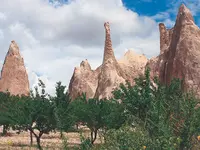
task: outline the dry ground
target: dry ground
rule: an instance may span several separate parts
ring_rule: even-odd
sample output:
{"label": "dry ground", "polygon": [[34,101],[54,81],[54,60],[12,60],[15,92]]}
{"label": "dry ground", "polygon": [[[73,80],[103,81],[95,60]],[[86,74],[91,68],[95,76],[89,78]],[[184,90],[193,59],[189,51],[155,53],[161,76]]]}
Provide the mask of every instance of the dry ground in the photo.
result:
{"label": "dry ground", "polygon": [[[4,137],[0,136],[0,150],[22,150],[20,149],[27,150],[37,150],[36,143],[34,136],[33,137],[33,144],[35,144],[31,147],[30,148],[30,143],[29,132],[23,132],[19,134],[18,134],[14,131],[9,131],[9,136]],[[41,146],[42,146],[44,150],[48,149],[49,150],[62,150],[63,148],[62,149],[63,144],[61,138],[60,140],[60,136],[59,132],[56,133],[44,134],[41,139]],[[72,132],[68,133],[64,133],[65,137],[68,139],[67,141],[70,147],[71,146],[75,146],[81,143],[80,138],[80,134],[77,132]],[[84,137],[89,137],[90,133],[88,129],[84,128],[86,129],[83,129],[83,133]],[[101,143],[101,139],[99,137],[96,142],[97,143]]]}

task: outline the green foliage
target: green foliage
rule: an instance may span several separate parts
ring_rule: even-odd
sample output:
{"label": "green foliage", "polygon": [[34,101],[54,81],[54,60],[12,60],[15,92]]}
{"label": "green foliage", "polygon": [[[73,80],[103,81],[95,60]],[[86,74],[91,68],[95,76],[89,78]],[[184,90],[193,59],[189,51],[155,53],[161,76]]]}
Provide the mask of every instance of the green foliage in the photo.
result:
{"label": "green foliage", "polygon": [[57,82],[56,89],[56,96],[50,99],[53,101],[54,107],[54,112],[56,117],[57,127],[60,131],[61,135],[62,138],[62,133],[63,131],[67,131],[74,125],[75,121],[75,117],[72,112],[72,108],[70,104],[71,100],[71,99],[68,93],[66,92],[65,91],[66,86],[63,86],[61,82]]}
{"label": "green foliage", "polygon": [[145,121],[147,113],[149,110],[151,106],[151,102],[154,97],[152,88],[152,84],[150,81],[150,74],[148,68],[145,73],[145,76],[140,76],[140,77],[135,79],[135,85],[133,86],[129,85],[131,84],[127,82],[127,85],[121,84],[119,89],[114,91],[113,94],[115,99],[120,100],[121,100],[123,105],[125,106],[126,112],[127,113],[126,115],[130,117],[135,117],[133,118],[128,118],[131,119],[138,119],[138,121]]}
{"label": "green foliage", "polygon": [[[68,92],[65,91],[66,87],[60,82],[57,83],[56,88],[56,96],[51,97],[46,93],[44,83],[39,80],[39,88],[35,88],[35,93],[27,97],[21,96],[13,96],[8,93],[4,93],[0,92],[0,125],[4,125],[4,135],[11,126],[15,130],[24,131],[28,131],[35,136],[39,149],[42,149],[40,145],[40,140],[43,134],[47,134],[53,131],[59,130],[63,141],[64,149],[69,149],[67,142],[67,138],[63,136],[63,132],[67,132],[76,124],[81,123],[90,129],[90,138],[85,138],[81,133],[81,144],[76,149],[86,150],[93,149],[99,149],[110,150],[114,149],[119,150],[130,150],[134,149],[138,150],[142,149],[157,150],[175,150],[190,149],[194,148],[194,139],[200,138],[200,108],[197,104],[198,100],[193,93],[187,93],[182,91],[182,81],[178,79],[173,79],[169,85],[162,85],[156,77],[153,81],[150,78],[150,71],[147,67],[144,76],[135,79],[135,85],[133,86],[128,83],[125,85],[121,84],[119,89],[118,89],[113,92],[114,98],[108,100],[104,99],[99,100],[95,98],[87,99],[85,94],[73,101],[72,102]],[[93,146],[99,132],[104,136],[104,143],[99,146]]]}
{"label": "green foliage", "polygon": [[[151,145],[154,145],[153,149],[178,149],[176,148],[184,149],[182,148],[190,149],[192,146],[192,137],[198,132],[199,127],[193,127],[200,122],[194,118],[198,117],[198,112],[195,108],[198,100],[191,94],[186,93],[182,92],[182,81],[178,79],[174,79],[169,86],[163,85],[154,77],[154,84],[150,79],[150,71],[148,68],[145,72],[145,76],[135,79],[135,85],[131,86],[128,82],[127,85],[121,85],[120,89],[113,92],[115,99],[122,100],[122,105],[124,105],[126,114],[129,119],[129,123],[133,125],[138,125],[142,127],[148,133],[151,140]],[[176,145],[176,147],[173,146]]]}
{"label": "green foliage", "polygon": [[101,149],[106,150],[141,150],[146,147],[147,147],[148,150],[149,148],[148,146],[150,142],[149,139],[148,134],[143,130],[139,127],[135,127],[133,128],[128,126],[124,126],[119,129],[116,130],[116,129],[109,130],[106,135],[105,137],[106,139],[105,143],[101,148]]}
{"label": "green foliage", "polygon": [[41,94],[39,94],[38,89],[39,88],[35,88],[35,95],[31,93],[31,97],[23,97],[17,98],[19,99],[14,102],[14,107],[8,107],[8,109],[11,114],[11,118],[16,120],[15,121],[14,129],[23,130],[27,131],[28,130],[35,136],[38,146],[39,149],[42,149],[40,145],[40,140],[43,134],[47,134],[52,131],[55,130],[56,126],[56,122],[53,109],[53,104],[47,99],[47,95],[45,92],[45,85],[40,81],[39,85],[41,89]]}
{"label": "green foliage", "polygon": [[0,108],[0,125],[3,125],[3,130],[2,135],[6,135],[7,131],[9,127],[9,125],[13,124],[14,120],[13,122],[12,118],[10,118],[10,114],[8,113],[7,108],[9,106],[11,106],[11,101],[8,100],[12,99],[9,97],[11,97],[9,93],[6,93],[0,92],[0,105],[1,103]]}
{"label": "green foliage", "polygon": [[79,147],[80,150],[88,150],[92,149],[92,145],[91,142],[89,138],[85,138],[82,134],[82,131],[80,134],[81,143]]}
{"label": "green foliage", "polygon": [[97,132],[100,130],[98,129],[107,130],[111,128],[119,128],[125,121],[125,117],[123,114],[123,110],[124,112],[123,106],[118,103],[117,101],[107,100],[101,100],[93,98],[94,99],[89,99],[87,100],[85,95],[83,95],[83,96],[78,99],[77,99],[72,102],[72,106],[74,109],[74,111],[73,111],[77,119],[76,120],[77,122],[81,122],[85,124],[90,129],[91,133],[91,143],[93,144],[97,137]]}

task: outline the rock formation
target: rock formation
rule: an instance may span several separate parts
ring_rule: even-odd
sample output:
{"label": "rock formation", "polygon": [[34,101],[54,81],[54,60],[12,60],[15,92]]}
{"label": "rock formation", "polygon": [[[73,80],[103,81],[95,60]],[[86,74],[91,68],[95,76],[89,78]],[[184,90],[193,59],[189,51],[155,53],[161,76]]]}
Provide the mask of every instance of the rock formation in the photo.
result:
{"label": "rock formation", "polygon": [[95,97],[102,98],[107,98],[112,97],[112,91],[120,85],[120,83],[125,83],[126,79],[127,80],[133,84],[136,77],[144,72],[144,69],[147,62],[147,58],[143,55],[138,55],[133,52],[129,51],[125,54],[123,58],[118,61],[116,60],[112,46],[111,38],[110,33],[110,27],[108,22],[107,21],[104,25],[106,35],[104,51],[104,56],[102,65],[95,70],[91,70],[91,68],[87,61],[82,62],[80,66],[80,68],[75,68],[74,73],[71,79],[69,87],[69,91],[70,95],[73,99],[80,95],[83,92],[87,94],[85,95],[89,98]]}
{"label": "rock formation", "polygon": [[19,48],[15,42],[16,41],[12,41],[6,56],[5,59],[1,73],[0,86],[0,91],[3,92],[9,91],[12,95],[29,95],[29,82],[28,77],[24,63],[24,61],[20,54],[19,49]]}
{"label": "rock formation", "polygon": [[121,67],[122,68],[125,75],[125,77],[124,78],[132,84],[134,84],[134,79],[140,75],[142,75],[144,73],[146,62],[147,64],[147,58],[143,55],[136,54],[134,51],[130,50],[128,50],[124,55],[118,62]]}
{"label": "rock formation", "polygon": [[90,65],[87,60],[81,62],[80,67],[75,67],[73,75],[70,81],[69,88],[69,92],[72,99],[75,99],[78,95],[79,97],[82,93],[86,93],[86,97],[89,98],[94,97],[96,90],[98,82],[98,76],[100,72],[100,70],[98,67],[96,70],[92,70]]}
{"label": "rock formation", "polygon": [[199,81],[200,73],[200,31],[197,25],[195,25],[194,20],[190,11],[186,6],[182,4],[179,9],[175,25],[172,29],[166,29],[164,24],[160,24],[160,54],[158,57],[151,59],[148,63],[152,71],[152,75],[157,75],[163,83],[169,84],[173,78],[179,78],[184,80],[184,90],[190,89],[194,89],[200,97],[200,79]]}
{"label": "rock formation", "polygon": [[114,55],[110,34],[110,27],[108,22],[107,21],[104,25],[106,34],[105,44],[104,51],[104,56],[103,61],[98,79],[98,84],[97,89],[95,95],[95,97],[103,98],[107,98],[111,96],[112,93],[111,93],[114,89],[114,88],[118,87],[120,83],[125,83],[124,74],[124,73],[117,61]]}

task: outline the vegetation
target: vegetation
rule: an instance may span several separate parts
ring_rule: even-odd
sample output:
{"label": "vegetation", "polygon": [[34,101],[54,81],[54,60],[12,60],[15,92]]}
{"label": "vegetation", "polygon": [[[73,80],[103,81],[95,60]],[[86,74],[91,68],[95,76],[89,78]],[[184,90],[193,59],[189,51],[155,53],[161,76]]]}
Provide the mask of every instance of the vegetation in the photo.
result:
{"label": "vegetation", "polygon": [[95,99],[95,98],[87,100],[85,95],[83,95],[83,96],[79,98],[72,102],[72,103],[74,110],[74,115],[77,117],[76,122],[81,122],[87,126],[90,129],[91,133],[91,137],[90,139],[92,144],[94,143],[97,137],[97,134],[100,129],[105,131],[111,128],[119,128],[125,121],[125,117],[123,114],[123,106],[118,103],[117,101],[109,100],[104,99],[104,100]]}
{"label": "vegetation", "polygon": [[[34,94],[32,93],[29,97],[20,96],[13,96],[8,93],[0,93],[0,125],[4,125],[2,136],[6,135],[8,129],[11,128],[19,133],[25,131],[30,131],[30,142],[32,145],[32,135],[36,138],[38,149],[42,149],[40,142],[43,134],[47,134],[51,132],[55,132],[59,131],[64,144],[63,149],[69,149],[69,145],[67,142],[67,137],[64,137],[63,133],[68,132],[76,126],[74,125],[83,125],[90,129],[90,137],[85,137],[81,130],[79,130],[82,143],[78,147],[74,147],[74,149],[85,149],[114,150],[144,149],[155,150],[172,150],[193,149],[200,137],[200,109],[198,106],[198,100],[193,93],[187,93],[182,91],[182,81],[178,79],[174,79],[170,85],[162,85],[156,77],[153,81],[150,78],[150,70],[146,68],[145,75],[135,79],[135,84],[133,87],[128,83],[124,85],[123,84],[113,92],[113,98],[108,100],[106,99],[97,99],[95,98],[87,99],[85,94],[72,101],[70,98],[65,86],[63,86],[61,82],[58,82],[56,86],[56,95],[53,97],[48,95],[45,91],[45,86],[41,80],[39,83],[39,88],[35,88]],[[95,142],[99,135],[105,140],[100,145],[96,146]]]}

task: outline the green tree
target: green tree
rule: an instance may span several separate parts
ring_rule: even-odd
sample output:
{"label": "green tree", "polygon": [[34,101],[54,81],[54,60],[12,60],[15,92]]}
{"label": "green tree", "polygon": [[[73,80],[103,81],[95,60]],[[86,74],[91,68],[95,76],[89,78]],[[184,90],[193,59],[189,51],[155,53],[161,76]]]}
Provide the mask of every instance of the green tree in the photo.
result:
{"label": "green tree", "polygon": [[51,98],[54,103],[54,110],[57,122],[57,127],[60,131],[60,135],[61,137],[63,136],[62,132],[65,131],[67,131],[73,125],[75,121],[74,118],[74,114],[73,116],[72,111],[70,105],[71,99],[67,91],[65,91],[66,87],[67,86],[63,86],[61,82],[57,82],[56,89],[56,96]]}
{"label": "green tree", "polygon": [[9,92],[3,93],[5,92],[0,92],[0,125],[3,125],[3,129],[2,134],[3,136],[7,134],[7,131],[11,125],[12,123],[13,125],[14,120],[10,117],[10,113],[8,108],[9,108],[13,107],[13,103],[12,101],[13,99]]}
{"label": "green tree", "polygon": [[90,129],[91,133],[90,138],[91,136],[91,143],[93,144],[95,141],[97,137],[97,133],[99,130],[100,129],[104,129],[106,130],[112,128],[119,128],[125,121],[125,117],[124,117],[122,112],[124,111],[123,107],[117,101],[105,100],[107,99],[101,100],[93,98],[91,99],[86,99],[86,97],[84,94],[83,96],[78,99],[77,99],[72,102],[73,110],[74,113],[77,118],[76,122],[82,122]]}
{"label": "green tree", "polygon": [[133,86],[128,82],[124,85],[125,84],[121,84],[119,88],[114,91],[113,90],[113,95],[116,100],[120,100],[122,103],[123,106],[124,104],[126,114],[130,121],[134,119],[135,122],[136,120],[138,124],[140,122],[144,123],[146,119],[147,114],[151,107],[152,98],[153,100],[154,98],[154,93],[153,95],[154,89],[154,87],[150,79],[150,70],[148,69],[146,69],[145,74],[144,76],[139,76],[139,77],[135,79],[135,85]]}
{"label": "green tree", "polygon": [[28,130],[35,136],[37,143],[38,149],[42,149],[40,142],[42,140],[40,140],[43,134],[47,134],[52,131],[55,130],[56,126],[56,122],[54,114],[53,105],[53,104],[47,97],[47,95],[45,91],[45,87],[44,83],[40,80],[38,85],[41,89],[41,93],[38,92],[38,88],[36,86],[35,91],[35,95],[31,93],[31,97],[27,97],[23,99],[20,99],[17,103],[17,107],[16,105],[15,110],[18,114],[11,116],[17,119],[15,128],[18,129],[27,131]]}
{"label": "green tree", "polygon": [[192,145],[192,138],[199,129],[200,128],[194,125],[200,123],[194,118],[199,118],[198,113],[198,109],[195,109],[196,104],[197,106],[198,99],[195,98],[193,93],[188,93],[183,91],[182,85],[182,81],[178,79],[175,79],[171,81],[170,85],[164,85],[159,82],[158,78],[155,77],[154,80],[150,80],[150,69],[145,69],[145,75],[135,79],[135,85],[131,86],[128,82],[126,85],[121,85],[119,89],[113,92],[115,100],[121,100],[125,108],[125,113],[129,120],[128,120],[130,125],[138,125],[143,128],[143,130],[147,131],[151,139],[151,143],[155,146],[154,149],[168,149],[170,146],[173,150],[178,148],[183,149],[183,148],[190,149]]}

